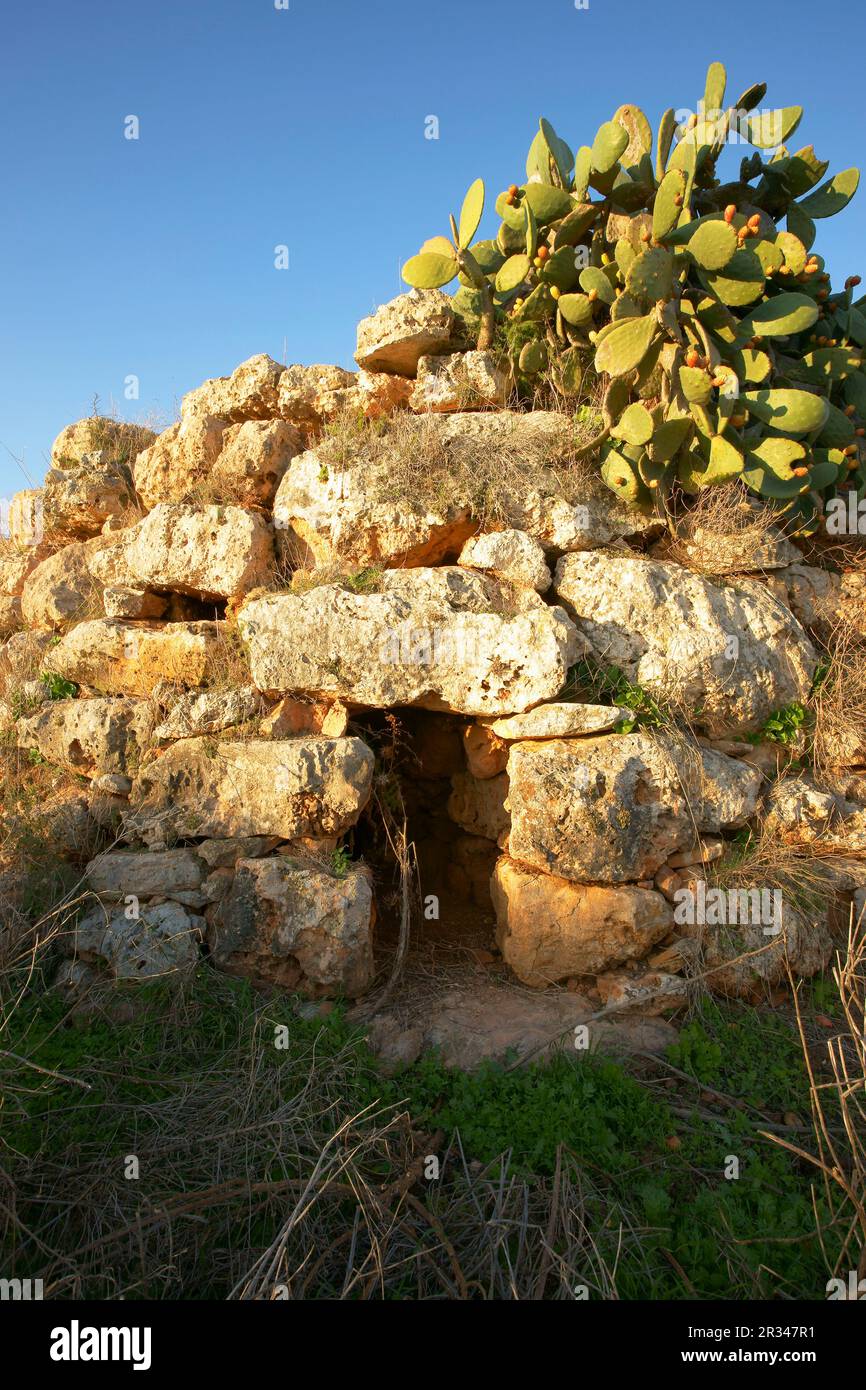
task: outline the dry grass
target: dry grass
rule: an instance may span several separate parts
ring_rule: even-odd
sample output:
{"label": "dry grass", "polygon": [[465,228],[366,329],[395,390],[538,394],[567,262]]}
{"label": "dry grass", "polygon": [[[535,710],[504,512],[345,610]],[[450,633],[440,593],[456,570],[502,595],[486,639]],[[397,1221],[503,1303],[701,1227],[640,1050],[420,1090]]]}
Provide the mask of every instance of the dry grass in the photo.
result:
{"label": "dry grass", "polygon": [[268,509],[256,491],[255,479],[236,475],[215,473],[212,468],[207,475],[193,483],[174,499],[177,503],[199,509],[211,506],[223,507],[234,506],[249,510],[266,512]]}
{"label": "dry grass", "polygon": [[300,568],[291,572],[287,587],[292,593],[303,594],[319,587],[330,585],[338,585],[355,593],[369,593],[379,591],[383,570],[381,565],[371,565],[352,571],[337,562],[313,568]]}
{"label": "dry grass", "polygon": [[[0,743],[0,972],[10,967],[10,955],[20,951],[22,942],[38,941],[55,927],[53,915],[79,877],[79,867],[100,849],[103,837],[96,824],[82,813],[83,781],[15,747],[14,730]],[[40,924],[35,930],[29,924],[35,920]]]}
{"label": "dry grass", "polygon": [[460,434],[446,416],[400,412],[368,424],[349,411],[331,421],[315,449],[324,467],[364,471],[366,488],[373,501],[390,502],[447,514],[457,507],[468,507],[479,523],[507,522],[510,499],[523,499],[532,488],[569,498],[588,495],[600,486],[593,468],[583,461],[575,464],[573,455],[596,433],[592,420],[562,413],[562,429],[556,438],[520,427],[529,415],[517,415],[490,435]]}
{"label": "dry grass", "polygon": [[805,564],[842,573],[866,574],[866,536],[836,537],[826,534],[823,528],[810,537],[798,538],[798,544],[803,551]]}
{"label": "dry grass", "polygon": [[752,888],[757,887],[780,890],[786,903],[804,916],[826,918],[829,901],[841,877],[836,868],[866,859],[862,852],[848,852],[835,839],[832,843],[822,840],[787,842],[774,829],[761,826],[750,834],[745,844],[733,845],[728,856],[710,866],[709,877],[713,885],[725,889]]}
{"label": "dry grass", "polygon": [[[51,1031],[68,1035],[68,1060],[62,1070],[41,1068],[21,1054],[32,1047],[27,1037],[8,1050],[8,1022],[50,964],[50,952],[71,925],[78,900],[73,895],[42,925],[41,941],[24,942],[0,980],[0,1063],[10,1124],[29,1113],[31,1152],[0,1149],[0,1228],[17,1266],[44,1280],[46,1297],[164,1298],[301,1299],[573,1299],[579,1283],[594,1297],[616,1298],[616,1252],[643,1261],[639,1226],[599,1190],[574,1156],[561,1147],[551,1178],[517,1178],[506,1153],[486,1166],[468,1161],[456,1136],[447,1146],[442,1132],[417,1132],[403,1106],[371,1102],[353,1113],[344,1104],[364,1063],[354,1039],[323,1049],[313,1027],[283,1060],[274,1047],[275,1028],[286,1016],[285,1000],[247,999],[242,1027],[237,984],[210,973],[207,1000],[178,991],[148,1019],[148,1004],[135,1003],[147,1035],[146,1067],[138,1051],[82,1068],[75,1039],[80,1027],[110,1029],[119,997],[92,990]],[[135,1097],[136,1134],[133,1146],[142,1181],[128,1181],[118,1154],[117,1127]],[[82,1089],[88,1092],[85,1127],[79,1119],[62,1144],[42,1147],[39,1137],[56,1131]],[[182,1042],[204,1028],[216,1044],[206,1057],[190,1055]],[[439,1158],[439,1180],[425,1182],[428,1156]]]}
{"label": "dry grass", "polygon": [[[854,921],[853,909],[845,949],[837,953],[833,974],[843,1021],[840,1030],[825,1044],[830,1076],[822,1081],[815,1066],[800,1004],[800,987],[791,982],[804,1063],[809,1080],[814,1147],[811,1152],[776,1134],[764,1133],[764,1138],[786,1149],[818,1170],[830,1220],[816,1219],[817,1233],[830,1273],[837,1278],[855,1270],[858,1280],[866,1279],[866,926],[862,920]],[[825,1231],[838,1227],[845,1233],[835,1258],[830,1259],[825,1242]]]}
{"label": "dry grass", "polygon": [[677,519],[661,546],[666,558],[707,576],[759,571],[780,534],[773,511],[751,499],[742,484],[735,483],[703,490]]}
{"label": "dry grass", "polygon": [[814,727],[812,737],[814,766],[818,774],[828,774],[841,765],[855,766],[866,761],[866,637],[851,620],[841,617],[835,623],[826,641],[826,671],[813,696]]}
{"label": "dry grass", "polygon": [[217,627],[217,636],[208,653],[206,680],[204,687],[208,692],[224,691],[251,684],[251,676],[246,650],[237,625],[230,622],[220,622]]}
{"label": "dry grass", "polygon": [[[768,997],[772,983],[782,978],[791,965],[809,974],[819,968],[822,950],[835,930],[833,904],[838,891],[849,883],[851,870],[866,862],[863,851],[849,851],[835,839],[792,842],[782,841],[777,832],[761,823],[743,840],[731,843],[723,859],[706,866],[707,887],[728,892],[779,891],[783,911],[780,933],[765,936],[759,924],[704,927],[702,959],[693,978],[715,992],[740,994],[752,998]],[[711,953],[714,963],[707,964],[708,933],[716,933]],[[814,945],[810,939],[813,932],[819,935]]]}

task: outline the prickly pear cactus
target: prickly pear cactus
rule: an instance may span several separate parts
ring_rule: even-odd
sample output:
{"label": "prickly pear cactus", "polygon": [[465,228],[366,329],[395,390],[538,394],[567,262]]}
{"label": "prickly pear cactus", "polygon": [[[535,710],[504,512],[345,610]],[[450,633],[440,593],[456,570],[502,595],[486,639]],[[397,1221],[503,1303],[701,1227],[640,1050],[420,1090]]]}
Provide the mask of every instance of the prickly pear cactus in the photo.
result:
{"label": "prickly pear cactus", "polygon": [[[834,292],[821,256],[813,251],[817,222],[843,209],[858,188],[858,169],[830,176],[810,145],[791,153],[786,143],[800,123],[802,107],[760,110],[767,86],[758,83],[725,109],[726,69],[712,63],[699,113],[678,127],[673,110],[665,111],[655,138],[641,109],[624,104],[576,154],[543,118],[526,159],[526,181],[500,194],[495,205],[501,222],[495,239],[476,241],[486,197],[481,179],[472,184],[450,236],[431,239],[403,268],[404,278],[415,287],[444,286],[456,278],[455,309],[477,329],[479,347],[498,346],[510,359],[515,381],[528,394],[543,377],[568,395],[592,368],[604,385],[601,430],[586,450],[598,452],[603,479],[624,501],[662,508],[675,490],[690,493],[736,478],[778,507],[791,530],[814,530],[825,499],[852,489],[866,495],[866,297],[853,299],[859,276]],[[732,183],[717,178],[717,164],[732,135],[754,146]]]}

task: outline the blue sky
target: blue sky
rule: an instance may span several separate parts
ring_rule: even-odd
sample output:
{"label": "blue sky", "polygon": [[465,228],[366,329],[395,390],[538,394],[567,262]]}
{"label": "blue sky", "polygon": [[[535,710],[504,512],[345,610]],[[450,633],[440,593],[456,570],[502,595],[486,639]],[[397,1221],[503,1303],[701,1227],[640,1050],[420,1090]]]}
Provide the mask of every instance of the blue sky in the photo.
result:
{"label": "blue sky", "polygon": [[[566,0],[293,0],[281,11],[269,0],[42,0],[6,6],[0,62],[0,166],[5,184],[0,239],[0,497],[29,484],[11,454],[40,482],[53,439],[63,425],[88,413],[94,396],[128,420],[154,416],[170,423],[182,393],[259,351],[287,361],[352,363],[355,322],[400,290],[399,266],[428,235],[444,231],[470,180],[481,174],[491,194],[523,177],[525,152],[543,113],[573,146],[591,142],[598,126],[625,100],[642,106],[654,125],[663,109],[695,106],[710,59],[727,64],[731,100],[756,80],[770,84],[766,105],[804,104],[806,113],[793,145],[812,143],[835,170],[866,160],[866,130],[861,112],[865,11],[849,1],[729,0],[720,7],[626,0],[591,0],[585,11]],[[865,269],[866,186],[843,214],[820,225],[818,243],[836,279]],[[274,247],[289,248],[289,270],[274,269]],[[128,115],[140,119],[140,139],[123,138]],[[124,399],[124,381],[138,376],[139,400]],[[427,117],[439,118],[439,140],[424,139]]]}

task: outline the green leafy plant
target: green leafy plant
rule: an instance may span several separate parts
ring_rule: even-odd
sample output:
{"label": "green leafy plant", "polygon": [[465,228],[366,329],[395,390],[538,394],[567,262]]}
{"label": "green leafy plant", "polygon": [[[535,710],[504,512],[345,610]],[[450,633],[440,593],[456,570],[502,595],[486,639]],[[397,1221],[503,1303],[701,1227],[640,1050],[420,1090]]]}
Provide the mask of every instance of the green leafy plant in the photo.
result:
{"label": "green leafy plant", "polygon": [[[834,292],[822,257],[813,251],[817,222],[843,209],[856,191],[860,171],[852,168],[825,179],[828,166],[809,145],[791,152],[787,144],[803,117],[801,106],[759,111],[767,84],[755,84],[725,108],[726,70],[716,61],[709,67],[701,110],[679,126],[672,108],[663,113],[656,136],[640,107],[623,104],[576,155],[543,117],[526,159],[526,182],[512,185],[495,200],[501,223],[494,239],[475,241],[486,199],[482,180],[472,183],[450,237],[433,237],[402,269],[410,285],[432,289],[459,280],[453,303],[483,349],[502,342],[519,389],[530,396],[539,377],[547,372],[561,391],[577,392],[590,362],[604,385],[601,429],[581,452],[598,452],[603,480],[621,499],[644,509],[664,508],[674,489],[690,494],[737,478],[777,509],[791,531],[814,531],[825,499],[853,489],[866,494],[863,441],[866,416],[866,298],[854,299],[856,275]],[[735,178],[722,182],[717,165],[732,134],[754,146]]]}
{"label": "green leafy plant", "polygon": [[39,679],[45,688],[49,699],[53,701],[74,698],[78,693],[78,685],[56,673],[48,672],[42,672]]}
{"label": "green leafy plant", "polygon": [[670,1061],[702,1082],[707,1083],[717,1080],[720,1074],[722,1061],[722,1050],[718,1042],[709,1037],[699,1022],[690,1022],[681,1029],[678,1040],[668,1048],[667,1055]]}
{"label": "green leafy plant", "polygon": [[381,566],[370,566],[345,576],[343,583],[351,591],[359,594],[375,592],[380,588],[383,570]]}
{"label": "green leafy plant", "polygon": [[340,845],[333,850],[331,857],[331,870],[336,877],[341,879],[346,877],[352,862],[350,854],[346,846]]}
{"label": "green leafy plant", "polygon": [[794,702],[772,713],[758,734],[749,739],[754,742],[767,741],[788,745],[796,742],[808,719],[808,714],[803,705]]}
{"label": "green leafy plant", "polygon": [[576,691],[588,692],[596,703],[619,706],[631,711],[631,716],[617,721],[615,732],[628,733],[637,728],[659,728],[669,723],[668,713],[643,687],[630,681],[626,675],[616,665],[602,666],[583,658],[570,672],[569,686]]}

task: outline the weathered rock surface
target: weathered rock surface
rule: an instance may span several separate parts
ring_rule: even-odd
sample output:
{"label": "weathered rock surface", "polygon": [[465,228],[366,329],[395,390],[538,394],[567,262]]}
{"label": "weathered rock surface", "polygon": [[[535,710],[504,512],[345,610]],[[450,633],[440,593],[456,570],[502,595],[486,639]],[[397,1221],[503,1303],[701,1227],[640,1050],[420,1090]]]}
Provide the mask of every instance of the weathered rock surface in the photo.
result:
{"label": "weathered rock surface", "polygon": [[84,699],[64,699],[50,701],[35,713],[20,718],[16,725],[18,747],[25,749],[35,748],[50,763],[59,765],[76,774],[92,777],[102,773],[124,774],[135,768],[149,745],[154,711],[148,701],[95,697]]}
{"label": "weathered rock surface", "polygon": [[136,622],[104,618],[82,622],[64,635],[59,643],[45,652],[45,668],[80,684],[86,684],[101,692],[148,696],[159,680],[167,680],[186,687],[203,685],[209,678],[221,648],[221,636],[226,624],[219,622],[172,623]]}
{"label": "weathered rock surface", "polygon": [[355,393],[358,409],[369,420],[381,419],[397,410],[407,408],[413,387],[413,379],[379,372],[369,372],[362,370],[357,375]]}
{"label": "weathered rock surface", "polygon": [[754,768],[706,749],[690,749],[658,736],[637,733],[594,738],[515,743],[510,750],[508,768],[510,784],[507,805],[511,815],[509,850],[511,857],[546,872],[583,883],[619,883],[649,879],[671,854],[692,845],[695,832],[742,827],[756,809],[762,777]]}
{"label": "weathered rock surface", "polygon": [[330,996],[356,997],[368,988],[373,979],[372,929],[372,893],[367,872],[354,866],[340,878],[288,857],[239,860],[233,884],[216,909],[209,939],[214,962],[234,972],[292,988],[298,988],[315,997]]}
{"label": "weathered rock surface", "polygon": [[317,428],[344,409],[356,403],[356,374],[330,364],[320,364],[309,366],[295,364],[284,368],[280,378],[278,392],[278,412],[284,419],[300,425],[309,430]]}
{"label": "weathered rock surface", "polygon": [[274,502],[273,517],[278,547],[291,561],[297,558],[310,565],[324,567],[338,563],[359,568],[379,563],[395,566],[437,565],[447,558],[456,559],[462,545],[475,528],[467,507],[456,502],[439,509],[388,499],[389,465],[385,462],[374,462],[366,466],[363,451],[348,469],[337,468],[314,448],[297,457],[280,485]]}
{"label": "weathered rock surface", "polygon": [[210,871],[221,869],[234,869],[239,860],[260,858],[272,853],[281,842],[279,837],[267,836],[245,836],[205,840],[195,846],[195,855],[205,863]]}
{"label": "weathered rock surface", "polygon": [[826,846],[835,846],[851,854],[866,850],[866,808],[858,801],[853,801],[838,792],[820,788],[811,776],[805,773],[800,776],[783,778],[773,786],[765,799],[763,823],[765,831],[785,842],[793,844],[812,844],[819,842]]}
{"label": "weathered rock surface", "polygon": [[681,1008],[688,1001],[688,982],[680,976],[658,970],[647,970],[634,973],[623,971],[610,971],[598,978],[596,986],[606,1008],[614,1010],[640,1010],[644,1017]]}
{"label": "weathered rock surface", "polygon": [[679,566],[625,556],[594,553],[564,556],[557,565],[554,590],[590,643],[597,661],[619,667],[630,679],[652,693],[683,705],[712,734],[759,729],[774,710],[807,697],[817,660],[815,651],[800,625],[757,579],[717,585]]}
{"label": "weathered rock surface", "polygon": [[0,595],[11,597],[20,596],[27,578],[40,563],[50,555],[51,551],[47,543],[40,546],[17,546],[8,541],[0,541]]}
{"label": "weathered rock surface", "polygon": [[153,741],[163,743],[221,731],[245,723],[262,711],[263,703],[260,694],[250,685],[217,691],[179,693],[172,702],[165,716],[153,730]]}
{"label": "weathered rock surface", "polygon": [[507,377],[497,366],[493,354],[485,351],[469,351],[445,356],[422,356],[417,363],[417,380],[410,399],[411,408],[417,412],[459,411],[505,405],[509,388]]}
{"label": "weathered rock surface", "polygon": [[615,498],[597,497],[589,493],[580,501],[571,501],[557,495],[557,480],[552,472],[545,489],[531,488],[524,492],[510,491],[505,498],[506,515],[510,525],[523,530],[539,541],[544,548],[554,554],[589,551],[629,538],[638,539],[658,529],[657,518],[619,504]]}
{"label": "weathered rock surface", "polygon": [[451,353],[463,345],[463,330],[452,308],[451,298],[441,290],[412,290],[383,305],[371,316],[361,320],[358,326],[355,359],[360,367],[371,372],[384,372],[415,378],[420,357]]}
{"label": "weathered rock surface", "polygon": [[340,702],[308,701],[285,698],[278,702],[260,722],[259,729],[261,735],[272,738],[282,738],[305,734],[323,734],[330,737],[341,737],[346,731],[348,720],[347,708]]}
{"label": "weathered rock surface", "polygon": [[259,513],[233,506],[196,508],[185,504],[159,504],[135,528],[127,544],[126,556],[131,572],[144,585],[212,599],[233,598],[265,583],[272,569],[273,553],[271,528]]}
{"label": "weathered rock surface", "polygon": [[104,906],[96,906],[83,917],[74,934],[75,950],[87,960],[95,959],[108,969],[118,981],[133,982],[187,973],[195,968],[200,959],[199,944],[205,929],[204,919],[188,912],[178,903],[168,901],[155,904],[141,905],[138,918],[129,918],[122,906],[109,912]]}
{"label": "weathered rock surface", "polygon": [[169,600],[167,596],[157,594],[143,587],[128,585],[114,585],[106,587],[103,591],[103,606],[106,617],[136,620],[158,619],[164,616],[169,606]]}
{"label": "weathered rock surface", "polygon": [[106,534],[83,543],[86,561],[91,574],[95,582],[102,587],[138,587],[127,562],[126,549],[128,542],[135,532],[135,524],[119,531]]}
{"label": "weathered rock surface", "polygon": [[95,452],[103,452],[111,462],[127,462],[154,441],[155,434],[147,428],[103,416],[91,416],[68,425],[58,434],[52,446],[51,463],[54,469],[64,470],[75,467]]}
{"label": "weathered rock surface", "polygon": [[140,898],[161,897],[184,903],[191,897],[197,897],[205,874],[205,865],[193,851],[185,849],[172,849],[159,852],[139,852],[115,850],[101,854],[89,863],[86,870],[87,884],[91,891],[105,899],[125,899],[131,895]]}
{"label": "weathered rock surface", "polygon": [[335,585],[323,585],[306,593],[269,596],[246,603],[237,619],[248,648],[253,681],[259,689],[273,694],[298,692],[336,696],[358,705],[385,708],[406,704],[483,716],[520,712],[558,693],[580,649],[573,626],[561,609],[548,606],[528,589],[507,596],[492,577],[454,567],[384,571],[378,592],[357,594]]}
{"label": "weathered rock surface", "polygon": [[623,707],[562,702],[539,705],[525,713],[493,721],[487,726],[491,733],[506,741],[561,738],[595,734],[612,730],[617,723],[629,716],[629,711]]}
{"label": "weathered rock surface", "polygon": [[222,449],[227,421],[213,415],[197,414],[184,419],[165,430],[150,446],[139,453],[133,465],[133,474],[136,491],[145,507],[150,509],[164,502],[178,502],[197,488],[206,486]]}
{"label": "weathered rock surface", "polygon": [[510,529],[497,532],[489,532],[470,538],[463,546],[457,562],[464,566],[491,571],[513,584],[534,589],[543,594],[550,588],[552,577],[545,560],[545,552],[540,544],[524,532]]}
{"label": "weathered rock surface", "polygon": [[463,730],[463,743],[468,769],[473,777],[482,779],[491,778],[504,771],[507,765],[508,753],[507,744],[491,730],[489,726],[480,724],[470,724]]}
{"label": "weathered rock surface", "polygon": [[223,439],[223,447],[210,472],[211,485],[224,490],[226,500],[245,507],[272,507],[277,490],[292,461],[305,448],[299,429],[287,420],[262,421],[248,421],[227,427]]}
{"label": "weathered rock surface", "polygon": [[785,585],[790,606],[799,621],[825,643],[839,626],[859,636],[866,636],[866,574],[853,572],[838,575],[826,570],[802,564],[794,564],[779,573],[778,577]]}
{"label": "weathered rock surface", "polygon": [[275,835],[283,839],[340,834],[354,824],[370,795],[374,756],[361,739],[313,737],[279,741],[261,740],[211,742],[207,739],[186,739],[170,748],[137,775],[130,796],[129,829],[149,844],[170,843],[180,838],[218,838],[253,835]]}
{"label": "weathered rock surface", "polygon": [[838,815],[840,798],[819,789],[811,779],[806,777],[783,778],[772,787],[766,799],[764,825],[768,831],[777,833],[785,840],[804,843],[810,843],[827,835]]}
{"label": "weathered rock surface", "polygon": [[669,933],[673,925],[673,911],[661,893],[632,886],[612,888],[580,884],[532,870],[503,856],[496,864],[490,889],[497,917],[497,942],[507,963],[524,983],[540,988],[576,975],[593,975],[623,962],[643,958],[655,943]]}
{"label": "weathered rock surface", "polygon": [[725,925],[687,924],[680,927],[682,934],[700,942],[702,958],[700,967],[709,988],[715,993],[759,1002],[765,997],[767,988],[787,980],[788,966],[795,976],[808,978],[825,968],[831,958],[833,938],[824,913],[800,914],[782,896],[781,931],[769,935],[765,924],[748,921],[741,923],[732,921]]}
{"label": "weathered rock surface", "polygon": [[10,502],[7,520],[8,532],[8,539],[13,546],[21,548],[37,546],[44,542],[44,533],[42,511],[42,488],[22,490],[14,494]]}
{"label": "weathered rock surface", "polygon": [[447,807],[449,817],[470,834],[480,836],[492,841],[498,841],[502,835],[508,831],[510,821],[506,805],[508,793],[508,775],[504,772],[491,778],[479,779],[466,771],[452,775],[452,788]]}
{"label": "weathered rock surface", "polygon": [[68,545],[41,561],[29,574],[23,584],[21,596],[21,607],[24,620],[29,626],[48,629],[58,627],[86,616],[88,608],[94,603],[95,581],[90,568],[90,551],[87,544],[78,542]]}
{"label": "weathered rock surface", "polygon": [[[475,979],[466,987],[450,989],[425,1002],[424,1016],[411,1027],[395,1008],[376,1014],[370,1024],[369,1043],[388,1071],[396,1071],[415,1061],[427,1049],[436,1047],[445,1065],[471,1071],[488,1059],[501,1063],[537,1061],[552,1057],[565,1048],[577,1060],[589,1053],[624,1054],[648,1051],[662,1055],[677,1038],[676,1029],[665,1020],[625,1017],[593,1020],[596,1009],[586,997],[569,992],[531,994]],[[574,1046],[576,1026],[586,1025],[589,1047],[578,1052]]]}
{"label": "weathered rock surface", "polygon": [[213,416],[232,422],[275,417],[279,415],[279,385],[285,368],[266,354],[258,354],[241,363],[230,376],[210,379],[183,397],[181,410],[184,420],[194,416]]}
{"label": "weathered rock surface", "polygon": [[128,466],[112,462],[108,451],[102,450],[82,457],[81,461],[69,468],[51,468],[46,475],[42,491],[43,525],[46,538],[58,542],[89,538],[99,535],[108,518],[120,517],[135,505],[131,471]]}

